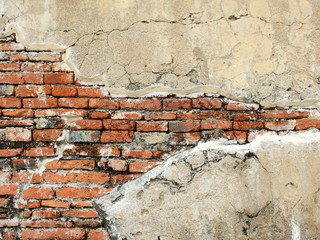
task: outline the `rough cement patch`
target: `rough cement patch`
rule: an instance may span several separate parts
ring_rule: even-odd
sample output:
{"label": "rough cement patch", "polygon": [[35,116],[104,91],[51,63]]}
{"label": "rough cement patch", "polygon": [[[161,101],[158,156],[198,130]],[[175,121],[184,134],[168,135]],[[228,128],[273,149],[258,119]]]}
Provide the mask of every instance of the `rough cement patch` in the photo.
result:
{"label": "rough cement patch", "polygon": [[96,206],[107,220],[107,226],[112,239],[173,239],[308,239],[317,239],[320,233],[319,225],[320,173],[319,155],[320,149],[319,141],[320,137],[319,131],[310,131],[305,133],[292,133],[281,136],[267,134],[260,136],[250,144],[244,145],[235,145],[231,142],[217,141],[202,143],[193,149],[172,156],[161,165],[155,168],[138,179],[122,186],[96,201]]}

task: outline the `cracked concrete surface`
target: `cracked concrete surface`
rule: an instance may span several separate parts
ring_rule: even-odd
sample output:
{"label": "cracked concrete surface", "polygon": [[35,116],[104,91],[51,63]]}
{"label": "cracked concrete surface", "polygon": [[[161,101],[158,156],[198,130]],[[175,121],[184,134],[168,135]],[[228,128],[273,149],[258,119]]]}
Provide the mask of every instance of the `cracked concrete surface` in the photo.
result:
{"label": "cracked concrete surface", "polygon": [[204,93],[217,93],[237,100],[259,102],[266,106],[275,105],[285,106],[292,105],[318,105],[319,97],[320,61],[319,36],[320,2],[316,0],[232,0],[228,1],[216,0],[179,0],[169,1],[165,0],[153,1],[115,0],[81,1],[37,0],[33,1],[15,0],[4,0],[0,6],[1,15],[0,26],[2,35],[14,31],[19,33],[19,38],[32,49],[68,49],[65,59],[83,82],[104,84],[113,95],[142,96],[146,94],[164,92],[177,94]]}
{"label": "cracked concrete surface", "polygon": [[129,240],[148,239],[162,240],[197,239],[318,239],[320,232],[320,207],[319,203],[320,193],[320,183],[319,144],[320,134],[317,130],[303,133],[290,133],[282,136],[267,134],[259,137],[251,143],[246,145],[235,145],[231,142],[216,141],[199,144],[196,148],[176,154],[140,178],[122,186],[96,201],[96,207],[106,219],[108,228],[112,239],[125,239]]}

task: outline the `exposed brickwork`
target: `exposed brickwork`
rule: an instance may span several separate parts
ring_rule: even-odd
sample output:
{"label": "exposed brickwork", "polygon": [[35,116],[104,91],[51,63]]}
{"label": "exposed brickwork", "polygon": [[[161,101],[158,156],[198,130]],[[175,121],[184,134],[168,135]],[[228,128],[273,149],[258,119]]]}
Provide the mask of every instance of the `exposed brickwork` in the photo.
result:
{"label": "exposed brickwork", "polygon": [[60,53],[28,51],[11,36],[0,41],[0,49],[3,53],[0,58],[0,224],[2,239],[108,239],[102,228],[103,221],[92,206],[91,200],[107,194],[116,186],[130,180],[136,179],[143,173],[151,169],[169,153],[194,146],[199,142],[215,138],[223,138],[232,139],[242,144],[252,141],[255,137],[269,131],[277,133],[315,128],[320,129],[320,118],[316,117],[312,109],[263,109],[260,105],[234,102],[222,97],[213,97],[205,96],[194,98],[169,96],[171,98],[119,98],[111,97],[98,86],[82,86],[64,64]]}

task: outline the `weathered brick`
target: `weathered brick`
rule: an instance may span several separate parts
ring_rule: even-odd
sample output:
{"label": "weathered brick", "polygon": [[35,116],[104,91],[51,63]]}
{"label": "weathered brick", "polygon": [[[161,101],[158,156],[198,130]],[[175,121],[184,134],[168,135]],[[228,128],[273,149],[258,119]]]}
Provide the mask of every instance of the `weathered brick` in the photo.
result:
{"label": "weathered brick", "polygon": [[14,54],[10,56],[10,61],[18,62],[20,61],[24,61],[28,60],[28,56],[25,54]]}
{"label": "weathered brick", "polygon": [[129,172],[134,173],[141,173],[146,172],[150,170],[156,166],[157,162],[153,161],[148,161],[150,162],[130,162],[129,165]]}
{"label": "weathered brick", "polygon": [[133,180],[138,178],[142,175],[140,174],[130,174],[124,175],[120,174],[122,175],[113,175],[111,178],[111,184],[113,185],[117,185],[122,184],[131,180]]}
{"label": "weathered brick", "polygon": [[27,172],[14,172],[12,175],[12,179],[11,179],[13,183],[28,183],[30,179],[31,175],[31,173]]}
{"label": "weathered brick", "polygon": [[259,113],[258,115],[259,119],[299,119],[304,118],[309,116],[310,114],[309,112],[295,111],[290,112],[284,111],[272,111],[274,112],[269,112]]}
{"label": "weathered brick", "polygon": [[12,160],[13,168],[18,169],[35,169],[39,166],[38,165],[37,159],[14,159]]}
{"label": "weathered brick", "polygon": [[120,156],[120,150],[116,147],[101,147],[83,146],[75,146],[71,149],[69,149],[64,152],[64,155],[69,155],[88,156],[102,156],[111,157]]}
{"label": "weathered brick", "polygon": [[73,73],[49,73],[44,75],[44,83],[49,84],[72,84],[74,82]]}
{"label": "weathered brick", "polygon": [[221,129],[225,130],[230,129],[231,129],[232,125],[232,123],[231,121],[221,120],[201,120],[201,129],[204,130]]}
{"label": "weathered brick", "polygon": [[168,155],[168,152],[166,151],[157,151],[153,153],[155,159],[164,159],[167,153]]}
{"label": "weathered brick", "polygon": [[28,55],[28,59],[31,61],[36,61],[53,62],[57,62],[62,61],[62,58],[60,53],[56,53],[48,52],[44,53],[38,52],[30,52]]}
{"label": "weathered brick", "polygon": [[70,131],[69,140],[69,142],[99,142],[100,138],[100,131],[91,131],[87,130],[89,131]]}
{"label": "weathered brick", "polygon": [[57,101],[57,99],[55,98],[37,99],[35,98],[25,98],[27,99],[23,99],[23,107],[26,108],[33,108],[31,109],[38,108],[54,108],[58,106]]}
{"label": "weathered brick", "polygon": [[89,118],[96,119],[105,119],[110,118],[110,113],[106,112],[100,112],[96,111],[98,112],[90,112],[89,114]]}
{"label": "weathered brick", "polygon": [[227,110],[236,111],[240,111],[244,110],[242,111],[249,110],[258,110],[259,108],[259,104],[249,103],[233,102],[229,102],[224,108]]}
{"label": "weathered brick", "polygon": [[70,68],[66,63],[62,62],[55,62],[57,63],[53,63],[52,66],[52,71],[57,72],[67,72],[72,70]]}
{"label": "weathered brick", "polygon": [[103,187],[97,188],[93,188],[91,187],[87,188],[83,188],[63,187],[65,188],[60,188],[56,190],[56,196],[59,198],[78,198],[89,199],[103,196],[104,195],[108,194],[112,189],[104,188]]}
{"label": "weathered brick", "polygon": [[[3,220],[0,220],[0,228],[10,227],[14,227],[19,226],[19,220],[17,219],[7,219]],[[6,240],[5,238],[4,240]]]}
{"label": "weathered brick", "polygon": [[0,71],[19,71],[20,69],[20,64],[14,63],[0,63]]}
{"label": "weathered brick", "polygon": [[41,73],[25,73],[21,74],[21,77],[24,83],[27,84],[43,84],[43,74]]}
{"label": "weathered brick", "polygon": [[52,200],[42,200],[41,202],[41,206],[45,207],[60,208],[68,208],[70,207],[70,203],[62,201]]}
{"label": "weathered brick", "polygon": [[135,122],[131,120],[120,120],[106,119],[104,120],[103,121],[103,128],[107,130],[134,130],[135,128]]}
{"label": "weathered brick", "polygon": [[70,125],[70,129],[77,130],[77,129],[88,130],[97,130],[102,129],[102,121],[100,120],[90,120],[86,119],[84,120],[76,120],[71,122]]}
{"label": "weathered brick", "polygon": [[89,240],[109,240],[109,238],[106,232],[102,230],[100,230],[90,229],[87,238]]}
{"label": "weathered brick", "polygon": [[0,177],[1,183],[10,182],[11,176],[11,172],[1,172],[0,170]]}
{"label": "weathered brick", "polygon": [[146,110],[157,111],[161,110],[162,107],[161,100],[149,99],[143,99],[145,100],[137,99],[122,99],[120,102],[120,107],[121,109],[136,110]]}
{"label": "weathered brick", "polygon": [[8,96],[13,95],[14,91],[14,86],[12,85],[0,85],[0,96]]}
{"label": "weathered brick", "polygon": [[147,120],[175,120],[177,118],[176,114],[170,113],[164,113],[160,112],[158,113],[151,113],[147,115],[144,116],[144,119]]}
{"label": "weathered brick", "polygon": [[117,171],[126,171],[128,167],[128,165],[126,161],[124,160],[109,159],[106,163],[106,167],[112,170]]}
{"label": "weathered brick", "polygon": [[36,124],[36,128],[39,129],[56,128],[62,128],[64,127],[66,123],[64,119],[58,118],[41,118],[39,119],[35,119]]}
{"label": "weathered brick", "polygon": [[130,131],[103,131],[101,137],[101,142],[106,143],[123,143],[127,142],[129,143],[133,141],[133,138],[134,132]]}
{"label": "weathered brick", "polygon": [[53,109],[51,110],[36,110],[35,112],[35,116],[38,117],[49,117],[60,116],[75,117],[80,116],[78,117],[83,117],[87,115],[87,111],[86,110],[72,109],[69,110],[65,109]]}
{"label": "weathered brick", "polygon": [[78,93],[79,97],[83,97],[98,98],[104,98],[108,96],[108,92],[107,92],[100,88],[78,88]]}
{"label": "weathered brick", "polygon": [[16,98],[0,98],[0,108],[20,108],[22,107],[21,100],[22,99]]}
{"label": "weathered brick", "polygon": [[12,157],[20,155],[22,150],[21,148],[17,148],[15,149],[0,149],[0,157]]}
{"label": "weathered brick", "polygon": [[64,86],[58,85],[60,86],[53,86],[52,89],[52,96],[59,97],[73,97],[77,96],[77,89],[75,87],[69,86]]}
{"label": "weathered brick", "polygon": [[[296,124],[297,123],[293,120],[294,121],[275,122],[266,122],[265,125],[266,129],[277,131],[292,130],[295,128]],[[319,125],[320,127],[320,124]]]}
{"label": "weathered brick", "polygon": [[233,129],[236,130],[242,130],[259,129],[263,129],[264,127],[264,123],[262,122],[247,122],[235,121],[233,124]]}
{"label": "weathered brick", "polygon": [[108,182],[110,178],[108,173],[92,172],[82,172],[77,174],[77,181],[86,184],[104,184]]}
{"label": "weathered brick", "polygon": [[56,228],[67,227],[69,228],[73,226],[73,223],[70,221],[58,221],[52,220],[38,221],[32,220],[34,221],[25,221],[21,223],[22,228],[23,227],[36,228]]}
{"label": "weathered brick", "polygon": [[88,106],[89,99],[85,98],[60,98],[58,101],[58,103],[59,107],[74,108],[87,108]]}
{"label": "weathered brick", "polygon": [[15,240],[18,238],[16,238],[17,236],[14,230],[12,229],[6,229],[5,231],[4,229],[3,236],[3,240]]}
{"label": "weathered brick", "polygon": [[76,181],[76,173],[59,174],[57,173],[48,172],[44,172],[41,174],[33,174],[30,182],[33,184],[50,183],[75,183]]}
{"label": "weathered brick", "polygon": [[315,128],[320,129],[320,119],[300,119],[296,120],[296,130],[303,130],[311,128]]}
{"label": "weathered brick", "polygon": [[25,49],[22,44],[18,43],[0,43],[0,51],[20,51]]}
{"label": "weathered brick", "polygon": [[0,73],[0,84],[23,84],[24,82],[24,80],[22,76],[24,76],[20,73]]}
{"label": "weathered brick", "polygon": [[169,131],[172,132],[195,132],[200,130],[200,122],[198,121],[171,121],[173,122],[169,122]]}
{"label": "weathered brick", "polygon": [[65,210],[61,212],[62,216],[62,217],[66,217],[73,218],[73,217],[78,218],[96,218],[98,217],[98,213],[95,211],[89,211],[73,210]]}
{"label": "weathered brick", "polygon": [[86,238],[85,232],[84,229],[80,228],[71,228],[73,229],[67,228],[58,228],[54,229],[50,229],[46,230],[42,229],[22,229],[21,232],[21,239],[24,240],[29,240],[33,239],[34,240],[43,240],[60,239],[64,239],[81,240]]}
{"label": "weathered brick", "polygon": [[137,122],[136,128],[138,132],[164,132],[168,131],[168,122],[154,122],[141,121]]}
{"label": "weathered brick", "polygon": [[192,104],[193,108],[201,109],[204,110],[209,109],[207,110],[216,109],[220,109],[222,107],[222,103],[221,101],[217,99],[207,98],[198,98],[196,99],[192,99]]}
{"label": "weathered brick", "polygon": [[246,132],[238,131],[228,131],[220,133],[222,137],[223,136],[226,137],[228,139],[232,140],[236,140],[239,144],[243,144],[246,143],[247,139],[247,134]]}
{"label": "weathered brick", "polygon": [[0,207],[3,208],[8,208],[9,207],[10,199],[11,198],[0,198]]}
{"label": "weathered brick", "polygon": [[73,221],[75,226],[79,227],[94,228],[101,227],[102,225],[101,221],[93,220],[76,220],[74,221]]}
{"label": "weathered brick", "polygon": [[193,120],[210,119],[208,118],[217,119],[228,119],[228,113],[225,111],[217,111],[213,112],[209,112],[191,113],[186,113],[178,114],[177,117],[178,120]]}
{"label": "weathered brick", "polygon": [[10,127],[27,126],[33,126],[34,123],[33,120],[29,119],[13,119],[9,120],[5,119],[4,120],[0,120],[0,127]]}
{"label": "weathered brick", "polygon": [[50,199],[54,198],[54,191],[50,188],[28,188],[22,192],[22,195],[23,199],[27,200],[30,199]]}
{"label": "weathered brick", "polygon": [[152,152],[144,150],[122,150],[122,157],[125,158],[139,158],[148,159],[152,158],[153,154]]}
{"label": "weathered brick", "polygon": [[135,120],[139,120],[143,118],[141,113],[131,112],[116,112],[112,114],[111,118],[114,119],[126,119]]}
{"label": "weathered brick", "polygon": [[17,86],[15,89],[15,95],[18,97],[36,97],[40,96],[47,95],[51,94],[51,87],[48,85],[40,86],[28,85],[24,85],[22,86]]}
{"label": "weathered brick", "polygon": [[71,203],[71,207],[74,208],[81,208],[92,207],[92,203],[89,201],[75,201]]}
{"label": "weathered brick", "polygon": [[102,109],[106,109],[115,110],[119,109],[119,102],[115,101],[116,100],[106,99],[96,99],[94,98],[89,100],[89,107],[91,108]]}
{"label": "weathered brick", "polygon": [[16,202],[18,209],[32,209],[39,208],[41,207],[40,202],[41,201],[31,201],[33,200],[29,201],[25,204],[20,202]]}
{"label": "weathered brick", "polygon": [[2,110],[2,112],[3,116],[8,117],[34,117],[34,111],[31,109],[18,109],[14,110]]}
{"label": "weathered brick", "polygon": [[192,108],[192,103],[190,99],[164,99],[163,102],[163,110],[169,111],[184,110],[191,110]]}
{"label": "weathered brick", "polygon": [[191,132],[189,133],[176,133],[172,135],[172,138],[170,142],[171,145],[193,145],[197,144],[198,140],[199,142],[201,138],[201,133],[199,132]]}
{"label": "weathered brick", "polygon": [[93,170],[95,166],[95,161],[93,160],[55,160],[50,162],[45,165],[46,169],[51,170],[69,170],[76,169],[89,170]]}
{"label": "weathered brick", "polygon": [[43,219],[44,217],[44,219],[49,218],[56,218],[60,217],[60,212],[57,210],[37,210],[32,213],[32,217],[35,218],[39,218]]}
{"label": "weathered brick", "polygon": [[50,147],[39,147],[26,149],[23,154],[24,156],[33,157],[50,156],[56,155],[55,154],[55,148],[52,146],[48,146]]}
{"label": "weathered brick", "polygon": [[233,119],[236,121],[246,121],[255,120],[259,119],[259,115],[256,113],[238,113],[234,115]]}
{"label": "weathered brick", "polygon": [[47,72],[51,71],[51,66],[47,64],[39,63],[32,63],[28,62],[30,63],[25,63],[21,65],[21,69],[22,71],[39,72]]}
{"label": "weathered brick", "polygon": [[41,141],[42,142],[46,142],[55,141],[62,135],[63,131],[62,129],[47,129],[45,130],[33,130],[33,140],[37,142]]}
{"label": "weathered brick", "polygon": [[30,142],[32,138],[31,137],[31,130],[22,128],[11,128],[7,127],[6,129],[0,129],[0,139],[8,141],[23,142]]}

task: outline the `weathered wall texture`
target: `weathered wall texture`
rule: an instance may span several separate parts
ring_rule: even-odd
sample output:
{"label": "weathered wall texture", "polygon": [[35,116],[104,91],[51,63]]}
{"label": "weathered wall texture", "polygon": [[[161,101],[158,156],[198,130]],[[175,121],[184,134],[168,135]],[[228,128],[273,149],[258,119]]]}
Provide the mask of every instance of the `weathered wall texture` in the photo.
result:
{"label": "weathered wall texture", "polygon": [[49,49],[59,48],[68,49],[67,59],[81,80],[103,83],[115,94],[138,96],[154,92],[188,93],[197,92],[216,92],[233,99],[261,102],[265,105],[317,104],[319,97],[320,56],[319,39],[320,2],[316,0],[200,0],[162,0],[156,1],[112,0],[82,1],[36,0],[32,1],[16,0],[4,0],[0,6],[3,13],[0,23],[3,32],[17,31],[27,44],[34,49],[45,47]]}
{"label": "weathered wall texture", "polygon": [[320,195],[319,132],[311,132],[302,134],[290,134],[285,136],[265,135],[257,139],[250,144],[240,146],[228,143],[210,142],[199,144],[196,148],[176,155],[167,160],[164,164],[150,171],[139,179],[124,185],[115,191],[97,201],[98,207],[105,212],[110,232],[115,239],[134,239],[138,240],[153,239],[169,240],[198,239],[235,239],[239,240],[252,239],[290,239],[294,240],[307,239],[319,239],[320,225],[320,207],[319,203]]}

